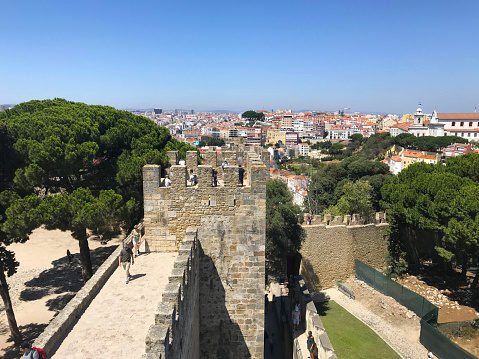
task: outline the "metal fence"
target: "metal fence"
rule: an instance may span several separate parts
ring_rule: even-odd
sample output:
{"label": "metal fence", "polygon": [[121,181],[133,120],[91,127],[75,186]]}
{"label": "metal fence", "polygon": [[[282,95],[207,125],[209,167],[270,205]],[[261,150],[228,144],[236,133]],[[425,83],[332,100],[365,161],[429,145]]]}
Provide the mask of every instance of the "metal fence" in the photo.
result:
{"label": "metal fence", "polygon": [[355,276],[378,291],[393,298],[401,304],[415,313],[421,318],[421,323],[420,342],[440,359],[460,358],[463,359],[479,359],[461,348],[450,340],[436,329],[438,314],[438,308],[422,296],[404,287],[378,271],[359,260],[355,260]]}
{"label": "metal fence", "polygon": [[425,315],[432,312],[432,321],[437,323],[437,317],[438,309],[436,306],[420,295],[406,288],[373,268],[358,260],[355,260],[355,269],[356,277],[371,286],[378,291],[384,294],[392,297],[401,304],[414,312],[417,316],[421,318]]}

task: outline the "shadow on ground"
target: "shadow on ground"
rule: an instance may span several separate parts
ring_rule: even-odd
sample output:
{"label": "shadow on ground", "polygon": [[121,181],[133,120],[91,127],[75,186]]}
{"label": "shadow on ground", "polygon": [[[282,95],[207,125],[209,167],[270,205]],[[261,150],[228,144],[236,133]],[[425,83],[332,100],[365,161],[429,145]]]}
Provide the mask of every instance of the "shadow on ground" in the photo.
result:
{"label": "shadow on ground", "polygon": [[[66,256],[52,262],[53,267],[42,272],[40,275],[25,283],[26,288],[20,294],[21,301],[32,301],[40,299],[48,295],[57,294],[64,294],[54,299],[48,300],[47,303],[49,310],[58,311],[62,309],[74,295],[83,285],[79,256],[77,253],[70,264]],[[110,246],[100,247],[91,251],[91,259],[94,272],[118,246],[116,245],[108,245]]]}
{"label": "shadow on ground", "polygon": [[323,302],[316,302],[314,303],[317,310],[318,315],[321,316],[326,316],[328,311],[330,310],[329,303],[329,301],[325,301]]}
{"label": "shadow on ground", "polygon": [[[47,324],[31,324],[27,325],[18,327],[23,334],[24,340],[28,341],[33,342],[35,338],[37,338],[43,331],[46,328]],[[21,354],[18,347],[14,344],[12,339],[10,337],[7,342],[10,343],[8,347],[4,348],[5,353],[2,359],[17,359],[21,357]]]}

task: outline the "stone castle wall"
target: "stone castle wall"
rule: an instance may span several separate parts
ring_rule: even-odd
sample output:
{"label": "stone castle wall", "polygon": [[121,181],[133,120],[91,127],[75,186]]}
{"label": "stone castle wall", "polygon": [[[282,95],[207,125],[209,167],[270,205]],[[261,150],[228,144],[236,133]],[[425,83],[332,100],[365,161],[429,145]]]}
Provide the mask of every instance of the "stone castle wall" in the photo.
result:
{"label": "stone castle wall", "polygon": [[199,297],[199,245],[196,228],[189,228],[181,245],[171,274],[155,315],[155,322],[149,329],[146,339],[146,349],[142,359],[179,359],[183,358],[194,359],[200,359],[200,340]]}
{"label": "stone castle wall", "polygon": [[194,186],[187,185],[186,174],[189,169],[187,160],[187,166],[171,165],[168,172],[172,182],[170,187],[163,187],[159,166],[148,165],[143,168],[144,182],[144,206],[145,240],[147,251],[176,251],[180,249],[187,235],[187,227],[198,227],[199,269],[199,323],[201,330],[199,345],[201,358],[263,358],[264,296],[265,266],[265,231],[266,183],[269,173],[268,169],[256,153],[252,151],[243,154],[247,182],[245,186],[238,187],[238,167],[236,162],[231,161],[224,171],[224,185],[212,187],[211,180],[213,167],[209,165],[199,165],[194,170],[198,177],[198,184]]}
{"label": "stone castle wall", "polygon": [[[302,246],[300,253],[302,257],[300,272],[309,288],[314,291],[335,286],[337,280],[347,278],[355,274],[354,259],[358,259],[377,269],[383,269],[385,265],[385,258],[387,254],[387,240],[385,236],[388,224],[384,222],[384,214],[376,214],[377,222],[363,225],[344,225],[344,221],[351,221],[351,216],[340,217],[332,220],[329,225],[317,218],[312,220],[312,225],[303,225],[306,232],[306,239]],[[332,218],[325,215],[326,221]],[[361,222],[359,218],[354,216],[356,221]],[[313,224],[318,222],[322,224]]]}

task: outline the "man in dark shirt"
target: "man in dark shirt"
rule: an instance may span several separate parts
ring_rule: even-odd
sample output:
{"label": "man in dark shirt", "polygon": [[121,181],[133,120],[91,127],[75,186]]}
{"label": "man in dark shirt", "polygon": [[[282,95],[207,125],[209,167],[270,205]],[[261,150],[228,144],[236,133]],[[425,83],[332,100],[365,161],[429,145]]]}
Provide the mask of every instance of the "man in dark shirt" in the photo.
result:
{"label": "man in dark shirt", "polygon": [[134,258],[133,253],[131,249],[128,245],[129,244],[125,243],[124,248],[120,251],[119,258],[119,266],[123,266],[123,268],[126,272],[126,284],[128,284],[130,278],[130,274],[129,272],[130,266],[134,264]]}
{"label": "man in dark shirt", "polygon": [[310,358],[313,359],[315,358],[314,354],[314,350],[315,342],[311,331],[309,331],[308,334],[307,340],[307,344],[308,350],[310,354]]}
{"label": "man in dark shirt", "polygon": [[239,183],[242,187],[243,186],[243,182],[245,170],[244,169],[240,164],[239,166]]}

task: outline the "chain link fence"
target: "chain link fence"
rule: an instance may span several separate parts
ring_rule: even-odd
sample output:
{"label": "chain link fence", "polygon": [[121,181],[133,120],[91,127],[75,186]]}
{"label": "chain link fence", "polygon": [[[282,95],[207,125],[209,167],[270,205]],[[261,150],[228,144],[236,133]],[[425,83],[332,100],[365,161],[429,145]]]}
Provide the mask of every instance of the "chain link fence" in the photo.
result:
{"label": "chain link fence", "polygon": [[463,359],[478,359],[478,358],[461,348],[437,330],[438,307],[437,307],[425,298],[394,281],[380,272],[359,260],[355,259],[355,277],[382,293],[393,298],[398,302],[413,312],[421,318],[421,323],[420,342],[440,359],[460,358]]}

